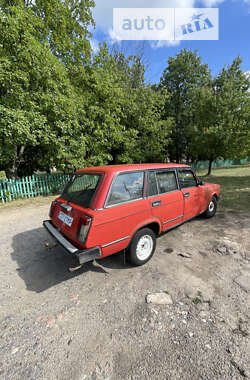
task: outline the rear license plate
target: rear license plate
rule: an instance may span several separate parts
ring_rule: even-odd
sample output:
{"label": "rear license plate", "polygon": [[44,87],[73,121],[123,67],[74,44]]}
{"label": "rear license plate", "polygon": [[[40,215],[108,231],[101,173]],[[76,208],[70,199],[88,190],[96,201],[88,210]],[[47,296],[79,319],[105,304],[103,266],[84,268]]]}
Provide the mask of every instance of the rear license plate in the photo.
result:
{"label": "rear license plate", "polygon": [[62,221],[65,224],[70,227],[71,227],[73,220],[73,218],[67,215],[61,211],[58,215],[58,219]]}

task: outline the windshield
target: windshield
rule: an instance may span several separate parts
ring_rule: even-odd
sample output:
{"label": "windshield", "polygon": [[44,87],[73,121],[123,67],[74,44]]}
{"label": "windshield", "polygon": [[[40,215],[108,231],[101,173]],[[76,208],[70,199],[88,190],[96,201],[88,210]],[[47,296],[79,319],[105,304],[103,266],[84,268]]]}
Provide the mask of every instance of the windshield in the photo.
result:
{"label": "windshield", "polygon": [[78,174],[73,176],[70,181],[66,186],[61,196],[66,200],[89,209],[92,200],[94,196],[100,180],[102,174],[86,174]]}

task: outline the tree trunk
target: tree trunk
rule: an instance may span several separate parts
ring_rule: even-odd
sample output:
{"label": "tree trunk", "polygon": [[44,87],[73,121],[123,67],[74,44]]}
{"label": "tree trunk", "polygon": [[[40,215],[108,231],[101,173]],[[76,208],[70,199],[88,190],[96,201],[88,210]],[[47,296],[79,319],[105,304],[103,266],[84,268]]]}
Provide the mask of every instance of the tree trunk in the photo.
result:
{"label": "tree trunk", "polygon": [[6,168],[6,175],[8,179],[13,179],[17,178],[17,169],[16,160],[14,159],[10,164],[8,168]]}
{"label": "tree trunk", "polygon": [[17,146],[15,145],[13,145],[13,149],[14,153],[12,161],[10,161],[8,167],[6,169],[6,175],[8,179],[13,179],[17,178]]}
{"label": "tree trunk", "polygon": [[15,145],[13,145],[14,155],[12,160],[6,170],[6,174],[7,178],[12,179],[16,179],[18,175],[17,174],[19,165],[24,152],[25,146],[23,145],[19,148]]}
{"label": "tree trunk", "polygon": [[207,175],[209,175],[207,176],[211,175],[212,167],[213,160],[211,158],[209,161],[209,166]]}

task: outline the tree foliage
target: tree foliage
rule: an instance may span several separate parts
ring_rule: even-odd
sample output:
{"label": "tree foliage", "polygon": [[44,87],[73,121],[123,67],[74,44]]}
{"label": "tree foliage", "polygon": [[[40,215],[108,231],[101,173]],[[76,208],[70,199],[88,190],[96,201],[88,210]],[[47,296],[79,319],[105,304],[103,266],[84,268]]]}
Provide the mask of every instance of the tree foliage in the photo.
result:
{"label": "tree foliage", "polygon": [[166,100],[164,117],[173,115],[176,125],[171,134],[172,142],[169,148],[169,157],[177,162],[185,161],[210,160],[210,173],[212,161],[221,157],[226,159],[235,158],[245,158],[249,153],[249,135],[250,131],[249,124],[250,105],[249,88],[250,82],[241,69],[241,58],[236,58],[232,64],[224,68],[216,77],[212,78],[208,67],[202,63],[196,52],[189,51],[184,49],[174,58],[170,58],[167,67],[164,71],[159,86],[169,91],[170,97]]}
{"label": "tree foliage", "polygon": [[0,0],[0,170],[5,170],[9,177],[31,174],[38,170],[49,171],[54,167],[63,171],[71,171],[84,166],[133,162],[180,161],[207,159],[211,161],[219,157],[229,158],[247,156],[250,152],[249,120],[250,114],[249,81],[241,70],[241,59],[237,59],[213,78],[207,65],[203,64],[197,53],[184,49],[175,57],[169,58],[167,67],[163,72],[160,83],[152,86],[145,83],[145,68],[140,57],[136,55],[126,56],[118,51],[111,52],[105,44],[99,47],[98,55],[91,52],[89,27],[95,25],[91,12],[94,0]]}
{"label": "tree foliage", "polygon": [[250,127],[249,129],[250,117],[250,100],[249,93],[250,83],[248,79],[241,70],[241,58],[236,58],[232,64],[222,70],[214,79],[209,87],[205,88],[199,88],[194,95],[194,102],[195,106],[194,117],[194,127],[192,135],[192,141],[191,150],[198,159],[205,159],[210,161],[209,175],[211,171],[211,165],[214,160],[220,157],[229,159],[246,157],[249,153]]}
{"label": "tree foliage", "polygon": [[[53,166],[63,167],[76,164],[79,160],[79,156],[84,155],[85,148],[83,132],[80,128],[76,95],[68,74],[67,69],[63,61],[54,55],[46,33],[42,34],[44,27],[43,20],[33,12],[33,5],[29,7],[20,1],[7,7],[1,7],[0,20],[0,110],[1,117],[0,126],[0,163],[6,170],[9,177],[16,176],[19,168],[23,167],[25,171],[31,172],[40,168],[49,168]],[[27,160],[29,153],[36,152],[32,159]]]}
{"label": "tree foliage", "polygon": [[211,78],[207,65],[201,63],[201,59],[196,52],[189,51],[184,49],[174,58],[169,58],[167,67],[163,72],[160,82],[160,87],[168,91],[170,95],[165,104],[165,111],[163,117],[166,118],[170,116],[174,118],[175,122],[175,127],[172,132],[172,142],[169,148],[169,153],[172,162],[174,160],[178,162],[192,157],[189,147],[190,143],[190,128],[192,128],[193,118],[193,108],[194,104],[193,99],[194,90],[198,88],[203,88],[209,85]]}

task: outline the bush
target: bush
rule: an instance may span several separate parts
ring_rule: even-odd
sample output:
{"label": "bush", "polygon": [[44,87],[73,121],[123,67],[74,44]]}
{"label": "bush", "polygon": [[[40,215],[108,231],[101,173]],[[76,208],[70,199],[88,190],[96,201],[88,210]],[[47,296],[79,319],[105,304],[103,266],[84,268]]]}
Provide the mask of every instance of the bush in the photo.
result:
{"label": "bush", "polygon": [[6,175],[5,171],[0,171],[0,181],[2,179],[6,179],[7,178]]}

